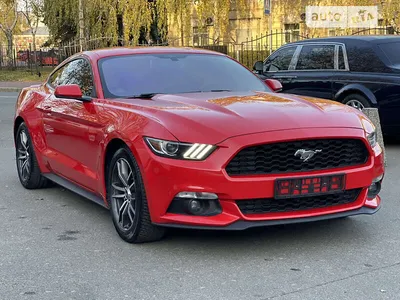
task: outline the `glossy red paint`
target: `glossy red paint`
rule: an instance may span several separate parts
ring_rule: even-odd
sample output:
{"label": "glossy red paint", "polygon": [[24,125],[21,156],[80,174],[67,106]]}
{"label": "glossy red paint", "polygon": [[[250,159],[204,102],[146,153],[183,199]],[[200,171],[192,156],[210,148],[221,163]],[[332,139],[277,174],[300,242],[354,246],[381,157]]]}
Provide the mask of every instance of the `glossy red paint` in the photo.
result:
{"label": "glossy red paint", "polygon": [[67,98],[78,99],[82,98],[82,92],[79,86],[80,85],[72,84],[70,85],[58,86],[55,88],[54,95],[59,98]]}
{"label": "glossy red paint", "polygon": [[[23,119],[28,126],[42,173],[54,173],[101,197],[106,204],[105,170],[107,146],[116,139],[124,142],[131,150],[137,160],[143,177],[152,221],[158,224],[175,224],[195,226],[227,226],[237,221],[262,221],[320,216],[348,211],[364,207],[379,208],[381,198],[367,199],[367,190],[373,179],[384,173],[383,154],[379,145],[372,149],[369,145],[363,124],[371,122],[361,113],[340,103],[311,98],[255,91],[246,94],[222,93],[202,93],[186,95],[160,95],[150,99],[104,99],[97,63],[103,57],[154,52],[161,53],[211,53],[203,50],[164,48],[151,48],[101,50],[79,54],[89,60],[91,64],[97,97],[88,102],[66,97],[74,95],[79,98],[75,87],[63,87],[58,89],[61,96],[56,97],[54,90],[46,84],[24,89],[18,98],[15,117],[16,125]],[[340,169],[261,176],[251,176],[229,177],[224,168],[233,156],[245,147],[259,144],[321,137],[344,138],[354,138],[362,140],[370,151],[370,157],[364,165]],[[277,178],[300,176],[337,174],[346,173],[346,189],[362,188],[362,193],[353,204],[295,212],[253,215],[243,215],[234,200],[273,197],[274,183]],[[166,140],[217,145],[218,149],[204,161],[189,161],[172,159],[156,156],[144,141],[144,135]],[[218,195],[223,211],[217,216],[204,217],[166,213],[174,195],[183,191],[211,192]],[[76,58],[72,57],[62,64]]]}
{"label": "glossy red paint", "polygon": [[277,92],[281,91],[283,87],[280,81],[273,79],[266,79],[265,81],[268,86],[275,92]]}

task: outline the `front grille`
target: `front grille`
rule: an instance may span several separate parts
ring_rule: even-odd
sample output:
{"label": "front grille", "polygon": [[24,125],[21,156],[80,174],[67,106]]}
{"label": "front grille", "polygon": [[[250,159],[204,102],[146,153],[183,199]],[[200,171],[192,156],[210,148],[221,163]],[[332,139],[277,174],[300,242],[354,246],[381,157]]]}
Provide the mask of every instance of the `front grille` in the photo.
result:
{"label": "front grille", "polygon": [[236,201],[236,203],[243,214],[261,214],[270,213],[287,212],[300,211],[321,208],[331,207],[339,205],[348,204],[356,201],[362,189],[352,189],[340,193],[306,197],[296,197],[285,199],[272,199],[274,198],[244,200]]}
{"label": "front grille", "polygon": [[[359,165],[366,163],[369,155],[368,151],[363,141],[356,139],[319,139],[315,140],[307,140],[258,145],[242,149],[229,163],[226,168],[227,173],[231,176],[282,173],[329,169]],[[304,161],[294,155],[299,149],[312,150],[321,150],[321,152],[315,154],[310,160]]]}

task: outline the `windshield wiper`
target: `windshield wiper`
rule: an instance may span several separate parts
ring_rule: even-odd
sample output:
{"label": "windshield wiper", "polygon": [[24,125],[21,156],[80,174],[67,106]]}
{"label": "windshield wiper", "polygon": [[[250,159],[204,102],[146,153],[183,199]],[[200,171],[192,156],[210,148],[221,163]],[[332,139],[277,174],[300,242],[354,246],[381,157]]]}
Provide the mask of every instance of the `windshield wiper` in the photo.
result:
{"label": "windshield wiper", "polygon": [[217,92],[230,92],[233,90],[223,89],[216,89],[212,90],[199,90],[195,91],[183,92],[181,93],[202,93]]}
{"label": "windshield wiper", "polygon": [[128,99],[130,98],[135,99],[139,98],[146,99],[150,99],[159,94],[162,94],[160,93],[143,93],[141,94],[140,94],[124,97],[124,99]]}
{"label": "windshield wiper", "polygon": [[[151,99],[155,96],[163,93],[141,93],[143,94],[131,95],[133,96],[122,97],[125,99],[146,99]],[[223,89],[216,89],[212,90],[204,91],[198,90],[200,91],[195,91],[183,92],[186,93],[198,93],[217,92],[230,92],[233,90]]]}

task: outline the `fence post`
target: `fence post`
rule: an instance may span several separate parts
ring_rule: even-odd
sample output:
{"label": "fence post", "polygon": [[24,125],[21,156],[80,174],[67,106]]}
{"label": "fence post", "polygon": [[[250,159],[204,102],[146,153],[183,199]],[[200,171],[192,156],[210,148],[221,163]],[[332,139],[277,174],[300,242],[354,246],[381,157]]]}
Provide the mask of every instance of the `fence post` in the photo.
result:
{"label": "fence post", "polygon": [[13,58],[14,62],[14,68],[18,67],[17,66],[17,58],[16,60],[17,57],[16,52],[16,48],[14,48],[13,50],[13,54],[14,60]]}
{"label": "fence post", "polygon": [[26,51],[27,51],[27,55],[26,60],[28,65],[28,69],[31,70],[31,57],[30,59],[31,55],[29,47]]}
{"label": "fence post", "polygon": [[39,67],[43,66],[43,56],[42,49],[39,49],[39,62],[37,70],[39,73]]}
{"label": "fence post", "polygon": [[[251,59],[251,63],[249,64],[249,68],[251,68],[251,67],[254,63],[254,39],[252,35],[251,37],[251,55],[252,53]],[[257,40],[257,36],[256,34],[256,38]]]}

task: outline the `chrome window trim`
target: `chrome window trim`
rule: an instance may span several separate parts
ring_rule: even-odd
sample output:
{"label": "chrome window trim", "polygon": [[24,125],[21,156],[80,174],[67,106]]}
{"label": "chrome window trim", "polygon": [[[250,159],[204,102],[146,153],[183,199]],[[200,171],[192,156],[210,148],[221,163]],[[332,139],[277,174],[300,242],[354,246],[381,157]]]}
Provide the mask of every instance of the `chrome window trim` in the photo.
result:
{"label": "chrome window trim", "polygon": [[[346,47],[343,43],[341,46],[342,48],[344,61],[345,63],[345,69],[344,71],[350,71],[348,60],[347,51]],[[340,70],[342,71],[344,70]]]}
{"label": "chrome window trim", "polygon": [[[308,43],[304,43],[300,46],[303,48],[303,46],[309,46],[316,45],[325,46],[332,46],[332,45],[336,47],[336,45],[339,43],[329,42],[312,42]],[[334,68],[332,69],[317,69],[301,70],[293,69],[297,72],[314,72],[319,71],[317,72],[326,71],[332,72],[333,71],[339,71],[338,68],[335,68],[335,62],[334,64]],[[297,66],[297,62],[299,61],[296,61],[296,68]],[[335,51],[334,53],[334,58],[335,56]],[[299,54],[300,56],[300,53]]]}
{"label": "chrome window trim", "polygon": [[340,47],[339,45],[335,45],[334,54],[334,70],[339,70],[339,60],[338,62],[339,56],[339,47]]}
{"label": "chrome window trim", "polygon": [[269,55],[263,62],[264,65],[270,57],[277,51],[280,51],[285,49],[286,48],[291,47],[295,47],[296,49],[293,55],[290,63],[289,64],[288,70],[269,71],[265,72],[266,73],[278,73],[282,72],[295,71],[291,69],[290,69],[293,63],[294,55],[295,57],[297,50],[298,52],[299,45],[297,44],[288,44],[283,46],[282,46]]}
{"label": "chrome window trim", "polygon": [[298,45],[294,53],[290,64],[289,65],[288,71],[295,71],[295,68],[297,64],[300,53],[303,47],[303,45]]}
{"label": "chrome window trim", "polygon": [[[345,44],[340,42],[307,42],[303,43],[289,44],[285,45],[276,50],[277,51],[289,47],[297,47],[293,56],[288,70],[278,71],[268,71],[265,73],[269,73],[292,72],[319,72],[323,71],[330,72],[350,72],[347,53]],[[335,45],[335,50],[334,55],[337,55],[337,60],[334,58],[334,69],[326,69],[304,70],[297,70],[296,68],[299,56],[302,48],[308,45]],[[345,65],[345,69],[340,70],[338,66],[338,59],[339,55],[338,55],[340,47],[342,48]],[[265,63],[272,54],[264,60],[264,64]],[[337,47],[337,53],[335,52]]]}

